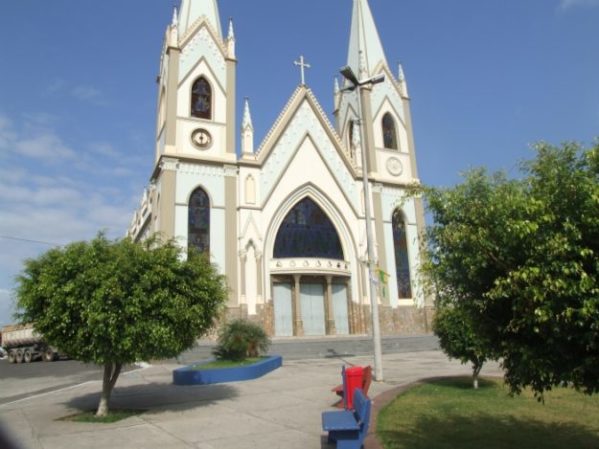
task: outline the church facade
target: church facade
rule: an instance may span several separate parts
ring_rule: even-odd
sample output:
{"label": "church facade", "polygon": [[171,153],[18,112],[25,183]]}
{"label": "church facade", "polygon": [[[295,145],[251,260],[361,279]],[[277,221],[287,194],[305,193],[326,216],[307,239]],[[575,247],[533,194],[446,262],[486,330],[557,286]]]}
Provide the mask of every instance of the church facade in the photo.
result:
{"label": "church facade", "polygon": [[241,126],[236,125],[236,73],[235,34],[230,21],[226,38],[222,32],[217,0],[183,0],[166,31],[159,79],[155,161],[149,184],[127,234],[139,241],[154,233],[176,239],[184,248],[193,247],[206,252],[226,277],[229,288],[228,314],[260,322],[270,335],[281,337],[367,334],[370,330],[370,306],[365,201],[362,176],[367,173],[374,255],[373,268],[382,333],[387,334],[412,334],[428,332],[432,306],[418,283],[417,274],[424,217],[420,200],[406,197],[406,187],[418,182],[418,177],[407,86],[401,67],[397,76],[390,70],[367,0],[354,0],[347,64],[361,80],[384,74],[383,82],[356,90],[345,89],[346,84],[335,83],[333,124],[309,88],[302,81],[259,146],[255,146],[250,108],[246,99]]}

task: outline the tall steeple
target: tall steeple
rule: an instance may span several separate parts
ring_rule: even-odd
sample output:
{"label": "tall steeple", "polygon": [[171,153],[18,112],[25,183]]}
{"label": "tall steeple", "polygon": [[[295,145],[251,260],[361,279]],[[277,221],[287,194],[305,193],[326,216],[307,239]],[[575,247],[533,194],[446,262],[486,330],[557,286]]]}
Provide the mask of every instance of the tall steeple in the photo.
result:
{"label": "tall steeple", "polygon": [[359,76],[361,68],[366,71],[366,76],[373,76],[372,72],[379,63],[383,62],[387,65],[386,59],[382,44],[367,0],[354,0],[348,57],[348,65],[351,67],[355,74]]}
{"label": "tall steeple", "polygon": [[184,35],[195,21],[202,16],[205,16],[210,24],[218,34],[218,36],[222,38],[222,33],[217,2],[216,0],[182,0],[181,2],[179,22],[179,29],[180,35]]}

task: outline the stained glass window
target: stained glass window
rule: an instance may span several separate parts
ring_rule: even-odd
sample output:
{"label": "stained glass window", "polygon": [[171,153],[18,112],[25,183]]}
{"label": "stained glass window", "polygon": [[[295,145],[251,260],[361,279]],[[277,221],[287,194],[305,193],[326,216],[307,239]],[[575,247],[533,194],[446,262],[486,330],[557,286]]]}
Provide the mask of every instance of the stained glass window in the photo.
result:
{"label": "stained glass window", "polygon": [[382,128],[384,143],[384,148],[394,149],[398,149],[397,140],[395,121],[390,113],[386,113],[383,117],[382,122]]}
{"label": "stained glass window", "polygon": [[199,188],[192,193],[190,198],[188,210],[188,247],[197,249],[201,252],[209,252],[210,248],[210,207],[208,195],[203,189]]}
{"label": "stained glass window", "polygon": [[304,198],[290,211],[279,228],[275,242],[274,253],[274,258],[313,257],[317,257],[344,260],[343,252],[338,234],[333,224],[328,217],[312,199]]}
{"label": "stained glass window", "polygon": [[192,88],[191,111],[191,116],[200,118],[211,119],[212,117],[212,90],[210,85],[204,77],[199,77],[194,83]]}
{"label": "stained glass window", "polygon": [[398,298],[412,298],[410,276],[410,271],[407,244],[406,229],[405,221],[401,216],[401,214],[396,211],[393,215],[392,224],[395,255],[396,275],[398,290]]}

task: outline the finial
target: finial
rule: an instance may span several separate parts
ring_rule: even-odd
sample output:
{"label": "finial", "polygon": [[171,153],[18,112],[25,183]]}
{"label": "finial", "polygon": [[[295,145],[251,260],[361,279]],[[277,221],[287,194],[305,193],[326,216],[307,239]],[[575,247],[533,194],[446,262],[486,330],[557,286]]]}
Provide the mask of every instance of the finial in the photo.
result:
{"label": "finial", "polygon": [[173,13],[172,22],[171,24],[173,27],[178,26],[178,14],[177,7],[175,6],[173,6]]}
{"label": "finial", "polygon": [[237,58],[236,57],[235,52],[236,52],[235,47],[235,37],[232,18],[229,18],[229,24],[227,42],[227,54],[228,58],[233,59]]}
{"label": "finial", "polygon": [[235,39],[233,24],[233,19],[231,18],[229,18],[228,38],[229,40],[234,39]]}
{"label": "finial", "polygon": [[404,82],[405,80],[405,74],[401,63],[402,62],[398,63],[398,79],[400,82]]}
{"label": "finial", "polygon": [[252,155],[254,152],[254,132],[251,117],[249,105],[249,99],[245,96],[244,105],[244,109],[242,122],[241,129],[241,149],[243,155]]}
{"label": "finial", "polygon": [[307,85],[305,83],[305,69],[307,68],[311,68],[310,64],[306,63],[303,55],[301,55],[299,61],[294,61],[295,65],[300,67],[301,75],[301,85],[303,86]]}
{"label": "finial", "polygon": [[250,111],[249,102],[249,98],[245,96],[244,103],[244,109],[242,121],[242,129],[251,128],[253,129],[253,126]]}

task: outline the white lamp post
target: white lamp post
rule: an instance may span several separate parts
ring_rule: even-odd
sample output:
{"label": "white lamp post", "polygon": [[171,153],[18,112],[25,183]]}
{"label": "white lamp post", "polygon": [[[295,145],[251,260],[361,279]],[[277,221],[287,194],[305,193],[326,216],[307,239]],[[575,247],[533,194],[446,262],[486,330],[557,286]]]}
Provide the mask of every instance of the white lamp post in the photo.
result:
{"label": "white lamp post", "polygon": [[362,175],[366,221],[367,253],[368,261],[368,278],[371,307],[372,326],[374,353],[374,377],[376,381],[383,381],[382,353],[380,327],[377,295],[375,283],[375,274],[372,265],[374,261],[373,241],[371,223],[370,196],[370,187],[368,179],[368,163],[366,147],[367,143],[364,130],[362,115],[362,111],[361,88],[366,85],[371,86],[382,82],[386,79],[384,74],[379,75],[363,80],[358,80],[350,66],[345,66],[340,71],[344,78],[350,82],[351,86],[345,87],[342,91],[357,91],[358,105],[358,122],[360,126],[360,136],[362,144]]}

